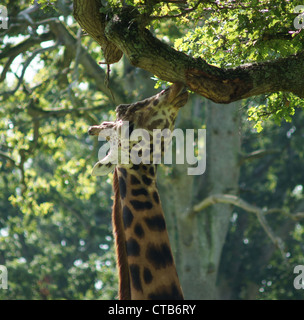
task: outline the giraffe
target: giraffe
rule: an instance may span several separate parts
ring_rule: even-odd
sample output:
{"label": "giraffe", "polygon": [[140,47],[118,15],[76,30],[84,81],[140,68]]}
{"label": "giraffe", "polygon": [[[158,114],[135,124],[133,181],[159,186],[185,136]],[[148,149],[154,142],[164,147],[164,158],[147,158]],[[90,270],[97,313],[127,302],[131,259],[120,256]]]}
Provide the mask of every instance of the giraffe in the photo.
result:
{"label": "giraffe", "polygon": [[[109,135],[109,129],[114,136],[109,155],[95,164],[91,175],[106,175],[114,169],[113,181],[114,197],[112,213],[112,222],[115,241],[118,271],[119,275],[119,300],[128,300],[183,299],[183,294],[179,281],[166,227],[165,219],[156,183],[156,165],[151,160],[153,142],[142,146],[142,156],[148,151],[149,157],[140,163],[115,164],[111,163],[117,153],[111,151],[113,146],[118,146],[118,150],[122,150],[122,121],[129,121],[129,135],[137,128],[146,129],[151,138],[154,129],[165,129],[173,130],[176,117],[180,108],[187,102],[188,94],[183,84],[175,82],[172,86],[152,97],[136,103],[119,105],[116,109],[116,122],[104,122],[100,125],[90,126],[89,135]],[[164,140],[162,140],[161,153],[164,149]],[[157,136],[159,143],[161,137]],[[130,145],[128,150],[130,154]]]}

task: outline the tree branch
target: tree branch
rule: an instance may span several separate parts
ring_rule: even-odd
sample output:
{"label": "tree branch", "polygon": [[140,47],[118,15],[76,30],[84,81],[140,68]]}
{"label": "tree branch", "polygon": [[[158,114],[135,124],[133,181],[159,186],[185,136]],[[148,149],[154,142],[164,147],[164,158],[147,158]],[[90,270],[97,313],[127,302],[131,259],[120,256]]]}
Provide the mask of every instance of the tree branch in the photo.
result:
{"label": "tree branch", "polygon": [[1,74],[0,81],[1,82],[5,79],[7,71],[8,71],[10,66],[13,62],[16,57],[20,54],[27,51],[32,47],[45,41],[52,40],[54,35],[50,32],[43,34],[37,38],[29,38],[23,41],[17,45],[13,47],[8,47],[3,50],[0,54],[0,60],[8,57],[8,59],[5,65]]}
{"label": "tree branch", "polygon": [[78,22],[81,27],[86,30],[101,47],[104,53],[106,63],[111,64],[117,62],[121,59],[122,53],[115,44],[110,42],[105,35],[104,31],[106,15],[99,13],[102,6],[100,1],[96,0],[92,0],[84,1],[73,1],[73,14],[75,18]]}
{"label": "tree branch", "polygon": [[[110,101],[113,101],[113,97],[112,92],[115,97],[115,103],[118,104],[122,103],[121,96],[121,92],[119,91],[117,86],[113,86],[110,90],[105,83],[106,75],[104,71],[96,62],[86,50],[82,47],[80,47],[79,62],[83,67],[86,73],[95,80],[97,88],[101,91],[108,97]],[[75,52],[77,51],[77,40],[67,29],[60,21],[53,21],[50,25],[52,31],[56,36],[57,39],[60,39],[65,46],[68,47]]]}
{"label": "tree branch", "polygon": [[261,150],[256,150],[248,154],[244,154],[240,155],[240,159],[239,164],[242,165],[245,161],[249,161],[261,158],[265,156],[270,154],[274,154],[282,152],[282,150],[274,149],[269,149],[267,150],[263,149],[259,149]]}
{"label": "tree branch", "polygon": [[1,157],[5,159],[10,161],[14,166],[18,167],[16,164],[15,160],[8,155],[8,154],[1,151],[0,152],[0,157]]}
{"label": "tree branch", "polygon": [[83,107],[68,109],[63,108],[49,109],[50,110],[42,109],[38,108],[31,104],[29,104],[28,109],[28,113],[36,120],[40,120],[54,116],[55,117],[62,117],[68,114],[77,113],[75,114],[87,113],[93,111],[101,110],[105,108],[107,106],[103,104],[102,104],[98,106],[90,107]]}
{"label": "tree branch", "polygon": [[[233,205],[242,209],[248,212],[256,214],[258,220],[265,232],[272,242],[280,251],[283,257],[285,258],[285,247],[284,243],[281,238],[275,235],[268,223],[265,217],[268,211],[258,207],[252,205],[240,198],[236,196],[227,194],[216,194],[206,198],[198,204],[194,206],[190,214],[196,214],[210,206],[217,203],[223,203]],[[302,217],[303,215],[302,213],[298,213],[292,216],[298,218]],[[275,210],[271,209],[269,210]]]}
{"label": "tree branch", "polygon": [[13,90],[4,92],[0,94],[0,96],[4,96],[11,95],[15,94],[15,93],[19,88],[23,81],[23,80],[26,70],[32,61],[36,56],[38,54],[40,54],[46,51],[51,51],[58,47],[59,43],[58,42],[53,45],[45,48],[41,48],[34,50],[34,51],[30,57],[25,61],[22,70],[22,72],[18,80],[18,82],[16,86]]}
{"label": "tree branch", "polygon": [[[217,103],[227,103],[257,95],[281,91],[291,92],[300,97],[304,97],[304,78],[301,73],[304,68],[304,52],[286,58],[260,63],[245,64],[235,68],[219,68],[211,65],[202,59],[196,59],[178,51],[154,37],[147,29],[143,28],[140,15],[134,7],[119,8],[109,21],[105,21],[105,16],[92,13],[93,6],[98,12],[102,5],[97,0],[74,0],[74,14],[77,21],[104,48],[104,38],[108,46],[109,42],[122,51],[134,66],[147,70],[161,79],[170,82],[181,82],[187,85],[189,89]],[[88,7],[92,11],[85,11]]]}

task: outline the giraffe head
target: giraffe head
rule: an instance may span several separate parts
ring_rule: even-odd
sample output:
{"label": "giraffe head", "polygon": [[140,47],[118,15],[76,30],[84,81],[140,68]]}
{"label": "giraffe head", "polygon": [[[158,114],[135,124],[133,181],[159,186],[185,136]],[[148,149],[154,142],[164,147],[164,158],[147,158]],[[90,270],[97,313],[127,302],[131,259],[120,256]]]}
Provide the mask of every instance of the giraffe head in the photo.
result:
{"label": "giraffe head", "polygon": [[[174,125],[179,109],[186,104],[188,98],[188,94],[183,84],[175,82],[172,86],[149,98],[132,104],[125,104],[119,105],[116,109],[116,122],[104,122],[100,125],[90,127],[88,131],[90,135],[97,135],[107,139],[110,143],[110,151],[105,158],[96,163],[91,174],[98,176],[107,174],[113,170],[117,164],[121,165],[123,156],[129,160],[131,148],[135,152],[141,150],[144,159],[145,155],[151,160],[153,144],[151,144],[153,131],[155,129],[167,129],[171,131],[174,129]],[[130,138],[130,136],[135,129],[139,129],[149,137],[145,140],[143,135],[141,142],[129,140],[127,144],[125,140]],[[159,152],[164,152],[164,144],[161,144]],[[144,145],[146,141],[149,141],[148,145]],[[124,126],[125,122],[129,125]]]}

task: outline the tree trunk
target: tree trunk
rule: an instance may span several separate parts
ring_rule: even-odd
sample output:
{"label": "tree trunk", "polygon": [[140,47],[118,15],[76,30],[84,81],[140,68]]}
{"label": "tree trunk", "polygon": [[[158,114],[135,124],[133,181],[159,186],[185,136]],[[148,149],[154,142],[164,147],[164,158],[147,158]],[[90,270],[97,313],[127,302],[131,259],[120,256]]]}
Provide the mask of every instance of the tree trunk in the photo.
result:
{"label": "tree trunk", "polygon": [[[162,179],[159,184],[168,225],[171,243],[175,255],[178,272],[186,299],[215,299],[219,298],[217,279],[219,264],[229,225],[232,210],[232,206],[224,204],[215,204],[196,214],[188,214],[194,204],[213,194],[230,194],[234,195],[238,193],[240,137],[239,132],[239,118],[238,114],[240,103],[233,103],[226,106],[218,105],[206,100],[207,156],[207,163],[206,172],[201,176],[196,177],[187,175],[187,164],[175,167],[171,179],[164,185]],[[189,105],[182,112],[189,114]]]}

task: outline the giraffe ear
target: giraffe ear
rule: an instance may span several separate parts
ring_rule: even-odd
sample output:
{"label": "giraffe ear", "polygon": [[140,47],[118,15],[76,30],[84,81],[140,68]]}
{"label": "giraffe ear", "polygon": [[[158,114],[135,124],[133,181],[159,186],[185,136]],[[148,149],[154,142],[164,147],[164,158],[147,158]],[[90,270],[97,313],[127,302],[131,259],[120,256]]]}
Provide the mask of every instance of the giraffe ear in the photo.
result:
{"label": "giraffe ear", "polygon": [[102,163],[102,161],[98,161],[94,166],[91,174],[94,176],[103,176],[108,174],[113,171],[116,165],[111,163]]}

